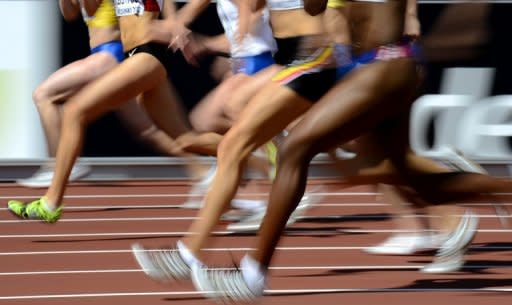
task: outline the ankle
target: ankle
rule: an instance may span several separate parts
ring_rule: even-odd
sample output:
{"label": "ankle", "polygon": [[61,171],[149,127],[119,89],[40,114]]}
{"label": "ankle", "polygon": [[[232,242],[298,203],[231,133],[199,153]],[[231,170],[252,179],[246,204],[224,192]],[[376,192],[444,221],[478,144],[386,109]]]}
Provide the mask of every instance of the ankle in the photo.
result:
{"label": "ankle", "polygon": [[201,260],[198,259],[196,255],[194,255],[192,251],[180,240],[178,240],[177,243],[177,248],[180,255],[187,265],[191,268],[194,266],[202,266],[204,265]]}
{"label": "ankle", "polygon": [[265,287],[266,277],[266,270],[262,267],[260,263],[247,254],[242,259],[240,264],[240,268],[242,273],[242,275],[250,290],[258,294],[262,293]]}
{"label": "ankle", "polygon": [[41,202],[44,208],[49,211],[55,211],[58,207],[58,206],[55,202],[55,201],[50,200],[46,195],[40,198]]}

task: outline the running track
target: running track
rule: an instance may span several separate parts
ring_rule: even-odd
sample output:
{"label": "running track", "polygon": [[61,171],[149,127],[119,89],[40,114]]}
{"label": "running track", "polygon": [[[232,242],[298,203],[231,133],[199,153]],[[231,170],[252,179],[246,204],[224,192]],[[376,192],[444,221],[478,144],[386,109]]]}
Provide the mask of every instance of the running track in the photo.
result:
{"label": "running track", "polygon": [[[190,184],[185,181],[169,182],[140,182],[88,184],[72,184],[68,190],[64,216],[55,226],[32,221],[18,221],[5,208],[6,200],[16,198],[31,199],[41,195],[44,190],[25,189],[12,184],[0,184],[0,304],[26,305],[45,304],[124,304],[214,304],[194,291],[190,283],[159,284],[146,277],[132,258],[129,245],[137,241],[149,246],[161,247],[172,244],[185,233],[196,211],[177,208],[185,200]],[[343,188],[332,181],[316,180],[309,185],[311,189],[322,185],[322,198],[317,207],[309,211],[303,219],[291,227],[282,241],[271,272],[267,294],[260,304],[465,304],[509,304],[512,293],[512,229],[503,227],[485,202],[470,204],[482,215],[480,228],[462,271],[454,274],[434,275],[418,273],[418,268],[431,261],[432,253],[412,256],[378,256],[366,254],[360,248],[382,241],[394,229],[386,205],[381,203],[372,188],[366,187]],[[237,261],[253,243],[254,236],[230,234],[222,224],[216,231],[214,240],[207,250],[208,262],[222,266],[230,266],[233,258]],[[264,198],[269,185],[241,189],[240,198]],[[512,206],[512,194],[504,194],[502,200]]]}

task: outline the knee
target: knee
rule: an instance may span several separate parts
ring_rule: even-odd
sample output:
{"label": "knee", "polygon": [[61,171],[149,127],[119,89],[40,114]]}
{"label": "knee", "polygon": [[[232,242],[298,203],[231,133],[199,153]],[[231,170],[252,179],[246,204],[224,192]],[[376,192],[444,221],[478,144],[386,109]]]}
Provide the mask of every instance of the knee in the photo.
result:
{"label": "knee", "polygon": [[44,107],[52,102],[50,99],[50,95],[47,89],[44,85],[41,85],[35,89],[32,94],[32,98],[35,104],[38,108]]}
{"label": "knee", "polygon": [[65,128],[71,124],[76,124],[85,125],[86,123],[86,115],[84,110],[78,105],[76,105],[72,103],[68,104],[63,105],[62,115],[62,120],[63,128]]}
{"label": "knee", "polygon": [[281,165],[285,165],[289,163],[298,164],[307,163],[313,158],[315,154],[310,144],[302,138],[291,133],[291,134],[284,138],[284,140],[280,143],[278,151],[278,163]]}
{"label": "knee", "polygon": [[219,124],[218,124],[216,119],[215,118],[215,114],[211,114],[206,115],[202,113],[198,112],[193,112],[189,115],[189,119],[191,124],[194,129],[195,130],[202,133],[205,132],[221,132],[219,129]]}
{"label": "knee", "polygon": [[220,143],[217,150],[217,155],[219,166],[222,164],[226,164],[232,165],[239,164],[248,157],[252,150],[249,147],[249,142],[244,134],[235,130],[230,130],[224,137]]}

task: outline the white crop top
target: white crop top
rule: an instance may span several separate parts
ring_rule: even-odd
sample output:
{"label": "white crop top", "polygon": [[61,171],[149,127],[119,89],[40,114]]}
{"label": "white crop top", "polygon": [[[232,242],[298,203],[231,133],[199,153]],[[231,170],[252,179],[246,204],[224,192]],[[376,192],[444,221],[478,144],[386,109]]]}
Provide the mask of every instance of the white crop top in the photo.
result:
{"label": "white crop top", "polygon": [[115,7],[116,11],[116,14],[119,18],[120,16],[137,15],[142,15],[145,11],[158,12],[162,10],[163,6],[163,0],[114,0]]}
{"label": "white crop top", "polygon": [[253,26],[252,30],[244,39],[240,44],[236,40],[238,21],[238,8],[233,2],[233,0],[217,0],[217,11],[218,15],[231,46],[230,51],[232,57],[242,57],[258,55],[269,51],[273,53],[277,52],[277,46],[273,36],[269,21],[269,14],[268,9],[264,9],[261,17]]}
{"label": "white crop top", "polygon": [[267,0],[267,5],[270,10],[287,10],[303,8],[304,6],[303,0]]}

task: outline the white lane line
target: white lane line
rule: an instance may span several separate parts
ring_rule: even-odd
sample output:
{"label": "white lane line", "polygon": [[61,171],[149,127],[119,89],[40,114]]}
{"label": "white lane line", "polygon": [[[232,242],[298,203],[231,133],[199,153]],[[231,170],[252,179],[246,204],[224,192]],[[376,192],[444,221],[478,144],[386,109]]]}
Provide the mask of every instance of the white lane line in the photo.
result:
{"label": "white lane line", "polygon": [[[176,198],[187,197],[191,196],[187,193],[150,193],[148,194],[85,194],[65,195],[64,198],[69,199],[87,199],[110,198]],[[335,191],[333,192],[313,192],[309,193],[310,195],[323,196],[376,196],[382,194],[379,192],[351,192]],[[37,199],[41,195],[1,195],[0,200],[5,199],[28,199],[33,198]],[[262,196],[267,197],[269,192],[255,192],[253,193],[240,193],[241,196]],[[512,195],[512,193],[493,193],[492,195],[508,196]]]}
{"label": "white lane line", "polygon": [[[153,205],[147,204],[149,205],[97,205],[77,206],[65,205],[64,208],[66,211],[79,210],[86,210],[121,209],[165,209],[167,208],[172,209],[181,208],[183,204],[165,204]],[[315,206],[328,207],[365,207],[384,206],[388,206],[388,204],[382,203],[315,203]],[[9,209],[6,207],[0,207],[0,211],[5,211]],[[184,209],[187,210],[194,210],[192,209]]]}
{"label": "white lane line", "polygon": [[[363,266],[355,265],[330,265],[326,266],[273,266],[268,268],[271,270],[292,271],[301,270],[339,270],[343,271],[358,270],[370,270],[374,271],[383,270],[418,270],[424,267],[424,265],[361,265]],[[59,275],[82,274],[120,273],[134,273],[143,272],[142,269],[88,269],[84,270],[55,270],[37,271],[15,272],[0,272],[0,276],[22,276],[45,275]],[[477,269],[500,268],[512,268],[512,264],[510,265],[485,265],[463,266],[462,269]],[[234,267],[225,267],[223,268],[210,268],[213,270],[238,270]]]}
{"label": "white lane line", "polygon": [[[169,237],[178,236],[187,236],[193,234],[189,232],[112,232],[106,233],[73,233],[51,234],[8,234],[0,235],[0,238],[49,238],[72,237],[109,237],[132,236],[171,236]],[[326,229],[324,233],[403,233],[410,233],[410,230],[382,229],[340,229],[332,230]],[[318,231],[311,231],[306,228],[298,230],[289,230],[285,233],[289,235],[300,234],[309,234],[313,235],[323,233]],[[512,232],[512,229],[479,229],[478,233],[508,233]],[[214,231],[211,235],[228,235],[236,233],[231,231]]]}
{"label": "white lane line", "polygon": [[[296,294],[345,293],[389,292],[487,292],[491,293],[504,292],[512,292],[512,287],[505,287],[503,288],[335,288],[313,289],[306,288],[300,289],[273,289],[265,290],[265,295],[284,295],[288,294],[292,295]],[[187,291],[150,291],[148,292],[116,292],[94,293],[66,294],[52,294],[30,295],[8,296],[0,296],[0,300],[17,300],[40,299],[62,299],[85,298],[114,297],[129,297],[152,296],[200,296],[210,292]]]}
{"label": "white lane line", "polygon": [[[187,193],[160,193],[156,194],[155,193],[151,194],[99,194],[65,195],[64,198],[71,199],[86,199],[109,198],[157,198],[180,197],[187,197],[190,195]],[[310,195],[327,196],[373,196],[381,194],[377,192],[315,192]],[[36,198],[40,197],[37,195],[28,196],[12,195],[1,195],[0,199],[17,199]],[[256,193],[240,193],[240,195],[247,196],[268,196],[268,193],[264,192],[258,192]]]}
{"label": "white lane line", "polygon": [[[111,249],[109,250],[73,250],[51,251],[37,251],[15,252],[0,252],[0,256],[4,256],[31,255],[47,255],[70,254],[109,254],[128,253],[132,253],[132,249]],[[316,246],[310,247],[302,246],[300,247],[277,247],[276,249],[280,251],[326,251],[333,250],[331,251],[344,250],[360,250],[366,247],[358,246]],[[237,247],[235,248],[206,248],[202,251],[216,252],[235,251],[250,251],[256,248],[244,247]],[[154,251],[161,251],[158,249],[145,250],[149,252]]]}
{"label": "white lane line", "polygon": [[[137,204],[133,205],[89,205],[85,206],[65,205],[65,211],[84,210],[96,210],[119,209],[174,209],[181,208],[182,204]],[[369,207],[386,206],[390,205],[387,203],[380,203],[376,202],[370,203],[352,203],[315,203],[314,206],[317,207]],[[495,205],[491,203],[462,203],[461,206],[491,207]],[[0,211],[6,211],[9,209],[6,207],[0,207]],[[500,205],[507,206],[512,206],[512,203],[503,203]],[[185,210],[191,210],[190,208]]]}
{"label": "white lane line", "polygon": [[[120,222],[143,221],[186,221],[197,220],[199,217],[189,216],[171,216],[169,217],[126,217],[104,218],[63,218],[58,221],[61,223],[88,222]],[[349,220],[368,219],[372,220],[377,219],[386,219],[390,217],[387,215],[373,215],[370,214],[366,215],[326,215],[304,216],[297,217],[297,220],[313,220],[317,219],[342,220]],[[5,223],[5,224],[14,223],[37,222],[41,222],[39,220],[13,219],[11,220],[0,220],[0,224]],[[436,218],[439,216],[427,215],[414,215],[401,215],[401,217],[410,218]],[[484,215],[480,214],[478,218],[512,218],[512,215],[499,216],[494,214]],[[462,214],[451,215],[461,217]]]}
{"label": "white lane line", "polygon": [[[132,253],[132,249],[106,249],[104,250],[71,250],[49,251],[31,251],[9,252],[0,252],[0,256],[39,255],[72,255],[95,254],[115,254]],[[279,251],[335,251],[358,250],[362,250],[370,246],[299,246],[295,247],[287,246],[275,248]],[[221,247],[217,248],[206,248],[202,251],[213,252],[224,252],[228,251],[233,252],[251,251],[256,249],[251,247]],[[481,249],[492,250],[512,250],[512,246],[487,246],[475,245],[470,247],[471,250],[477,250]],[[160,251],[159,249],[148,249],[147,252]]]}
{"label": "white lane line", "polygon": [[[66,222],[70,223],[77,222],[118,222],[127,221],[125,222],[134,221],[186,221],[195,220],[199,217],[118,217],[116,218],[64,218],[59,220],[59,223],[63,223]],[[0,220],[0,224],[3,223],[12,223],[35,222],[42,222],[39,220],[12,219],[14,220]]]}

